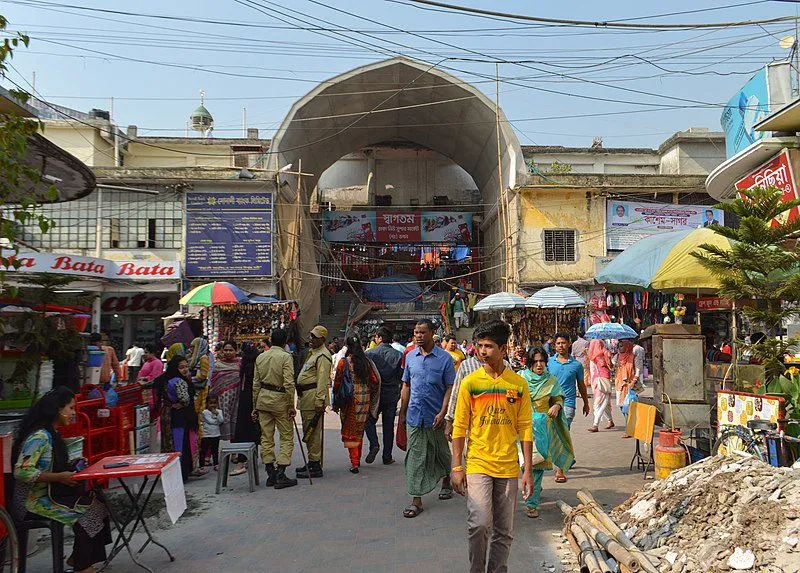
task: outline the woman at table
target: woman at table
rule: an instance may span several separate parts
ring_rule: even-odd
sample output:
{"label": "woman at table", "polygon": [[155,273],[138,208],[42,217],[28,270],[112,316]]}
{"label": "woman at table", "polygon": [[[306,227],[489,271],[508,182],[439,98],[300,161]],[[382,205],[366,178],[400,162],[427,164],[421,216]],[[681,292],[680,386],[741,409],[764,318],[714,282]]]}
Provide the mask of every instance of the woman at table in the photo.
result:
{"label": "woman at table", "polygon": [[[176,356],[168,363],[165,375],[167,379],[163,393],[163,406],[162,421],[169,420],[169,428],[165,429],[162,423],[162,452],[174,451],[181,454],[181,469],[184,483],[199,463],[199,454],[197,438],[198,422],[199,418],[194,408],[195,400],[195,393],[188,367],[187,359],[181,356]],[[163,439],[164,434],[168,434],[172,441]]]}
{"label": "woman at table", "polygon": [[240,378],[240,361],[236,355],[237,350],[235,341],[225,341],[216,358],[213,372],[209,386],[209,393],[217,396],[219,401],[219,407],[224,413],[225,421],[220,427],[220,440],[230,441],[234,433],[237,420],[235,415],[239,400]]}
{"label": "woman at table", "polygon": [[599,425],[604,417],[609,421],[604,429],[611,429],[615,427],[612,416],[611,401],[611,371],[612,365],[610,353],[602,340],[595,339],[590,342],[588,353],[590,380],[593,392],[594,417],[593,424],[587,431],[595,433],[599,431]]}
{"label": "woman at table", "polygon": [[107,508],[90,492],[85,492],[80,483],[71,479],[75,472],[69,470],[67,447],[59,432],[60,427],[71,424],[75,416],[75,402],[73,392],[65,387],[58,387],[45,394],[30,410],[19,426],[12,450],[12,458],[15,462],[14,471],[15,483],[13,509],[14,517],[18,520],[31,519],[31,514],[72,526],[75,534],[73,551],[67,562],[77,572],[91,573],[95,571],[93,565],[106,560],[105,545],[111,542]]}

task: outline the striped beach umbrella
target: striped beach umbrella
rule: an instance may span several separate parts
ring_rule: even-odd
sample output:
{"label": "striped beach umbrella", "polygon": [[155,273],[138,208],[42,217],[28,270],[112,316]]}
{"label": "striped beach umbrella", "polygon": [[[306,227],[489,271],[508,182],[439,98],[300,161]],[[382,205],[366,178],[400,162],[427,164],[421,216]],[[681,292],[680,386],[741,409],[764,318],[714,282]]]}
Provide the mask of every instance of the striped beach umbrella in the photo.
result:
{"label": "striped beach umbrella", "polygon": [[474,310],[479,311],[503,311],[517,309],[525,307],[525,298],[517,294],[505,292],[500,292],[488,296],[481,300],[474,306]]}
{"label": "striped beach umbrella", "polygon": [[586,301],[575,291],[567,287],[551,286],[540,290],[527,299],[525,304],[526,308],[553,309],[555,314],[555,330],[558,331],[558,309],[575,308],[581,308],[586,306]]}
{"label": "striped beach umbrella", "polygon": [[225,282],[212,282],[195,287],[180,299],[179,303],[183,305],[197,305],[208,306],[226,304],[235,304],[248,302],[249,298],[243,291],[231,283]]}

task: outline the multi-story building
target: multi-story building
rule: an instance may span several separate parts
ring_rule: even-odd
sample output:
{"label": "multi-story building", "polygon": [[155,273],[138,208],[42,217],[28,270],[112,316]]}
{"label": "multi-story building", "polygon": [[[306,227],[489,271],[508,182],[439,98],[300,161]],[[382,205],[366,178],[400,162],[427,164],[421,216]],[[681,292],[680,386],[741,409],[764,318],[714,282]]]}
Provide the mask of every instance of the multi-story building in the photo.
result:
{"label": "multi-story building", "polygon": [[[138,286],[139,291],[105,292],[101,325],[127,343],[157,318],[176,309],[178,292],[210,279],[231,280],[248,291],[300,299],[305,322],[318,320],[321,285],[339,282],[342,291],[361,298],[364,284],[393,274],[399,284],[415,283],[421,301],[433,286],[467,282],[481,293],[562,283],[590,286],[597,264],[621,244],[609,239],[608,201],[694,205],[711,203],[703,188],[704,177],[721,159],[719,134],[696,128],[675,134],[658,149],[609,149],[597,141],[591,148],[521,147],[501,110],[475,88],[440,71],[401,57],[354,69],[324,83],[294,104],[272,140],[261,139],[255,129],[242,138],[182,137],[143,137],[133,125],[122,132],[100,113],[79,122],[66,115],[45,121],[45,136],[71,149],[93,168],[99,184],[94,194],[48,213],[60,224],[45,236],[30,228],[26,239],[44,249],[116,259],[179,261],[184,269],[182,284]],[[272,203],[249,212],[257,218],[270,209],[271,230],[256,241],[275,243],[270,256],[265,245],[247,252],[247,235],[265,226],[238,228],[229,208],[193,213],[197,198],[238,201],[269,195]],[[121,297],[131,298],[153,289],[169,299],[147,316],[115,302]],[[375,114],[388,90],[398,91],[391,107]],[[414,316],[413,307],[396,306],[398,316]],[[201,223],[216,217],[217,231]],[[259,260],[249,268],[241,262],[249,257]]]}

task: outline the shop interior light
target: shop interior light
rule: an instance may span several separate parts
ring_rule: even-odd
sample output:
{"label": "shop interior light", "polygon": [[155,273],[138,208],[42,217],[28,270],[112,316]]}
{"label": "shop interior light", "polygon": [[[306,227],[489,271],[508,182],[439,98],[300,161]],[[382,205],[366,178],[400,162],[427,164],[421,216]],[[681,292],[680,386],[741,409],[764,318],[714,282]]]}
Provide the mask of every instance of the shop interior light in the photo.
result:
{"label": "shop interior light", "polygon": [[61,294],[77,294],[85,292],[81,289],[63,289],[61,290],[55,290],[54,293]]}

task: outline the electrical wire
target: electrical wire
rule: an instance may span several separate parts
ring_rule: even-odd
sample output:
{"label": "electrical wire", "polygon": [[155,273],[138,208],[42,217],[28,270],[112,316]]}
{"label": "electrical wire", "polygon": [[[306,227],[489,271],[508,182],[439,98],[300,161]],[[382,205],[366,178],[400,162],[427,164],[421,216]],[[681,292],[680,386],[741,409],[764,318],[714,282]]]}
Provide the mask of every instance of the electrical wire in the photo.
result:
{"label": "electrical wire", "polygon": [[[724,28],[748,26],[781,22],[794,21],[795,17],[789,16],[766,19],[712,23],[695,23],[691,24],[677,23],[647,24],[630,22],[625,20],[603,21],[578,20],[540,17],[487,10],[440,2],[433,0],[406,0],[396,3],[426,5],[457,12],[498,17],[505,19],[529,21],[547,24],[555,24],[571,26],[585,26],[595,28],[617,28],[658,30],[675,29]],[[662,17],[660,16],[639,17],[638,19]],[[387,0],[393,3],[397,0]]]}

